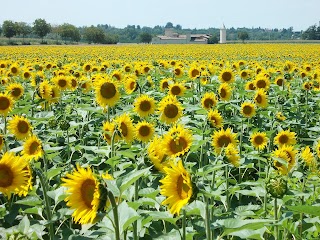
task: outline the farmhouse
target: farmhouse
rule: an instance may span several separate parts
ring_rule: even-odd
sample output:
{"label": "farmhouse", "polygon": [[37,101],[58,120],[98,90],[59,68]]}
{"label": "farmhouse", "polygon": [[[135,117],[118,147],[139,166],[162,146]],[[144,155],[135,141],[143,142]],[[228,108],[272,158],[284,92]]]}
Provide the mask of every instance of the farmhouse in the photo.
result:
{"label": "farmhouse", "polygon": [[152,44],[207,44],[208,40],[211,36],[212,35],[206,34],[194,34],[188,33],[185,35],[180,35],[177,33],[175,33],[173,28],[165,28],[165,34],[163,35],[159,35],[153,38],[152,40]]}

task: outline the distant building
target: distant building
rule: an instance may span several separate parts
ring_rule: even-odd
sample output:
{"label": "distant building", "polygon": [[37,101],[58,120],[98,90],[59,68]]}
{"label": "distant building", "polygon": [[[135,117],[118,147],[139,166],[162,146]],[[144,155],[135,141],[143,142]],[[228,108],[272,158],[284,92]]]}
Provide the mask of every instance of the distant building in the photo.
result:
{"label": "distant building", "polygon": [[188,33],[185,35],[179,35],[178,33],[174,32],[174,28],[165,28],[165,34],[163,35],[158,35],[152,39],[152,44],[208,44],[208,39],[212,36],[208,34],[194,34]]}
{"label": "distant building", "polygon": [[226,29],[224,23],[221,29],[220,27],[220,42],[218,43],[222,44],[225,44],[226,42]]}

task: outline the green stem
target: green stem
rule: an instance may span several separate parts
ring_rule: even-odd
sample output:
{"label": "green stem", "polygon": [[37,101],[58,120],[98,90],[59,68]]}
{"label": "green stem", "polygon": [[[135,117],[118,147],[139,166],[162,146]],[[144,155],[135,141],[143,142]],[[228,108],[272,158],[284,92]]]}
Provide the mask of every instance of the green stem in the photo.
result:
{"label": "green stem", "polygon": [[277,198],[275,198],[274,201],[274,209],[275,225],[275,240],[278,240],[279,239],[279,235],[278,222],[278,211]]}
{"label": "green stem", "polygon": [[45,209],[48,223],[49,227],[49,239],[52,240],[54,239],[54,230],[53,226],[51,210],[50,209],[51,205],[50,200],[47,194],[48,189],[47,188],[47,182],[43,173],[40,169],[36,169],[36,172],[39,178],[41,185],[42,188],[45,205]]}
{"label": "green stem", "polygon": [[[133,224],[133,236],[134,240],[138,240],[139,238],[137,228],[137,222],[136,220]],[[138,181],[139,180],[135,181],[134,186],[135,191],[134,196],[134,201],[136,202],[138,200],[138,196],[139,186]]]}
{"label": "green stem", "polygon": [[[6,139],[7,129],[7,119],[5,115],[4,117],[4,136]],[[7,153],[8,149],[8,144],[5,138],[4,140],[5,146],[5,150]]]}
{"label": "green stem", "polygon": [[206,234],[206,238],[207,240],[211,240],[212,239],[211,236],[210,221],[211,223],[210,219],[209,204],[209,199],[205,197],[206,202],[205,217]]}
{"label": "green stem", "polygon": [[114,195],[109,190],[108,195],[108,197],[112,206],[114,218],[115,232],[115,238],[116,240],[120,240],[120,235],[119,220],[118,211],[118,207],[115,200]]}
{"label": "green stem", "polygon": [[225,166],[225,170],[226,186],[226,212],[229,212],[229,189],[228,174],[229,176],[228,171],[228,165]]}
{"label": "green stem", "polygon": [[184,208],[183,212],[182,227],[182,240],[186,240],[186,212]]}

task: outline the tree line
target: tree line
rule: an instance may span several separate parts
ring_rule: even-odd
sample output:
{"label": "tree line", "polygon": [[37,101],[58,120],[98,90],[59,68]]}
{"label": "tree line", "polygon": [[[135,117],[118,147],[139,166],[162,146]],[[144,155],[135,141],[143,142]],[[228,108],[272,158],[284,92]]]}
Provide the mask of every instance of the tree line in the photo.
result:
{"label": "tree line", "polygon": [[[184,34],[188,33],[195,34],[209,34],[212,36],[208,43],[217,43],[219,40],[219,28],[196,29],[184,28],[179,24],[175,25],[169,21],[165,26],[157,25],[153,27],[134,25],[128,25],[124,28],[119,28],[106,24],[99,24],[95,26],[87,26],[77,27],[71,24],[67,23],[59,25],[51,25],[41,18],[35,20],[31,25],[24,22],[16,22],[9,20],[5,20],[0,27],[0,33],[10,41],[12,37],[19,37],[23,39],[23,43],[25,43],[25,38],[29,37],[33,38],[36,37],[40,38],[43,44],[47,43],[45,39],[55,40],[57,44],[68,43],[73,43],[84,42],[98,44],[115,44],[119,42],[126,43],[150,43],[153,37],[157,35],[163,35],[165,28],[173,28],[179,34]],[[234,28],[232,27],[227,29],[227,40],[231,41],[240,40],[244,41],[248,39],[255,40],[279,40],[302,39],[320,39],[320,28],[314,25],[310,27],[305,31],[293,31],[292,27],[281,29],[245,28]]]}

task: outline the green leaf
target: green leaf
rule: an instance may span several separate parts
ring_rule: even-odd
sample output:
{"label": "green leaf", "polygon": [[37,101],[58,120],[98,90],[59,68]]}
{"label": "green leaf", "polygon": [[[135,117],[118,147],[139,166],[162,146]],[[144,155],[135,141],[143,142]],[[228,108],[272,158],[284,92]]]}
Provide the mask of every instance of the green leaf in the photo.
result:
{"label": "green leaf", "polygon": [[65,199],[67,195],[65,192],[66,188],[65,187],[61,187],[57,189],[52,191],[48,191],[47,194],[47,195],[55,201],[55,205],[57,205],[57,204]]}
{"label": "green leaf", "polygon": [[37,197],[35,196],[30,196],[23,199],[19,200],[18,200],[14,203],[18,204],[30,206],[38,206],[43,204],[43,201]]}
{"label": "green leaf", "polygon": [[179,218],[174,218],[173,215],[172,215],[167,212],[161,212],[145,211],[141,211],[141,213],[143,213],[150,217],[152,217],[154,221],[159,220],[163,220],[169,222],[173,224],[175,224],[178,219]]}
{"label": "green leaf", "polygon": [[263,236],[267,229],[266,227],[262,227],[262,228],[255,230],[245,229],[238,231],[233,232],[228,235],[236,236],[242,239],[256,239],[261,240],[266,239]]}
{"label": "green leaf", "polygon": [[27,234],[29,230],[30,226],[30,222],[27,216],[24,216],[20,222],[18,226],[19,231],[25,234]]}
{"label": "green leaf", "polygon": [[52,168],[48,170],[46,174],[48,179],[49,179],[49,180],[58,175],[61,174],[61,173],[64,168],[60,167],[61,168]]}
{"label": "green leaf", "polygon": [[119,220],[120,230],[120,234],[122,234],[134,221],[138,220],[140,216],[138,214],[134,209],[130,208],[126,202],[124,201],[119,205],[118,206]]}
{"label": "green leaf", "polygon": [[132,172],[118,179],[117,184],[119,187],[121,192],[123,192],[127,189],[136,181],[144,175],[148,173],[151,167],[148,168],[139,170],[137,170]]}
{"label": "green leaf", "polygon": [[288,209],[295,212],[301,213],[308,214],[316,216],[319,216],[320,218],[320,206],[311,206],[301,205],[299,206],[287,206]]}

